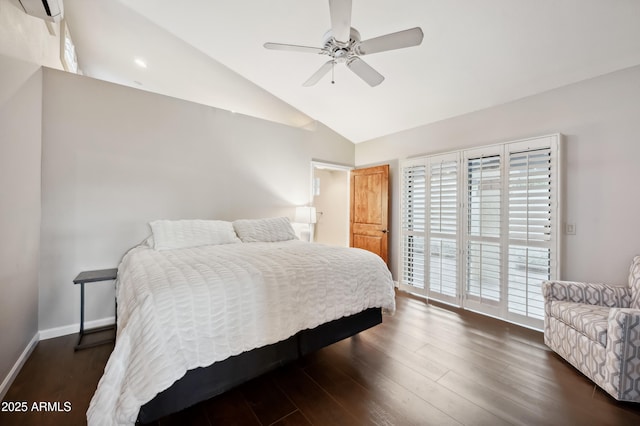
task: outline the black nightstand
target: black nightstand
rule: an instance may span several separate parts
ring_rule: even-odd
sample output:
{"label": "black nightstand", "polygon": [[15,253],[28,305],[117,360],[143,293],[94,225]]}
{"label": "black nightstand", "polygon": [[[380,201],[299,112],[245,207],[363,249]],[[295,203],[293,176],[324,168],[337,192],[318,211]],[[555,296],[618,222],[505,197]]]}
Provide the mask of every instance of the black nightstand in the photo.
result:
{"label": "black nightstand", "polygon": [[[83,344],[82,345],[82,340],[85,335],[115,328],[115,325],[111,325],[95,328],[88,330],[84,330],[84,287],[85,283],[115,280],[117,276],[117,268],[109,269],[85,271],[82,272],[73,280],[74,284],[81,284],[81,308],[80,327],[78,343],[75,347],[75,351],[100,345],[113,342],[115,338],[104,339],[99,341]],[[116,323],[117,321],[117,306],[116,308]]]}

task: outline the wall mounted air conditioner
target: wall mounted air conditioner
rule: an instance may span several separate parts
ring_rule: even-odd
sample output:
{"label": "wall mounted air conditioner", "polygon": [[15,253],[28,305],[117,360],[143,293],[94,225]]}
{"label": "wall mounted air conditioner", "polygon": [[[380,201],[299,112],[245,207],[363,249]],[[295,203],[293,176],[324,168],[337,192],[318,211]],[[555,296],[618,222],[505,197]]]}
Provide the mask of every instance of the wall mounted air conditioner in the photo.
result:
{"label": "wall mounted air conditioner", "polygon": [[63,9],[62,0],[18,0],[26,13],[33,16],[52,22],[59,22],[63,16]]}

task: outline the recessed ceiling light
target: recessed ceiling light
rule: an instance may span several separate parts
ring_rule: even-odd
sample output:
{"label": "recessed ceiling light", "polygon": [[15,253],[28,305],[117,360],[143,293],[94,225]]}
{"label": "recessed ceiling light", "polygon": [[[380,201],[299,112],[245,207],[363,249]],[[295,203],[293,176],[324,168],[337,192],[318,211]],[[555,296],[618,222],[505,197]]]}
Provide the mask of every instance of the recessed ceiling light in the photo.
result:
{"label": "recessed ceiling light", "polygon": [[136,58],[134,61],[136,65],[137,65],[142,68],[147,68],[147,65],[145,61],[139,58]]}

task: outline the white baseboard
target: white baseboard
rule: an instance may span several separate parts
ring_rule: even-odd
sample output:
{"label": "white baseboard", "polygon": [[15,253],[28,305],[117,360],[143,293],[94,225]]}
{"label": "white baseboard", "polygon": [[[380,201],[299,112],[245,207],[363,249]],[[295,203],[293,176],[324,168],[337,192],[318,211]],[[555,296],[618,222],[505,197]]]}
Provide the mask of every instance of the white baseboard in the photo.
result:
{"label": "white baseboard", "polygon": [[0,385],[0,401],[3,400],[7,392],[20,371],[22,367],[36,346],[39,340],[39,334],[40,333],[36,332],[32,339],[25,348],[20,356],[12,368],[9,373],[4,379]]}
{"label": "white baseboard", "polygon": [[[65,326],[43,330],[36,333],[26,347],[8,374],[4,379],[0,385],[0,400],[3,400],[7,392],[26,361],[29,357],[39,341],[58,337],[71,334],[78,333],[80,328],[80,323]],[[115,316],[101,319],[85,322],[85,329],[89,329],[111,325],[115,324]]]}
{"label": "white baseboard", "polygon": [[[39,335],[40,340],[45,340],[71,334],[78,333],[80,328],[80,323],[70,325],[43,330],[40,330]],[[85,322],[85,329],[89,329],[111,325],[115,324],[115,317],[109,317],[101,319]]]}

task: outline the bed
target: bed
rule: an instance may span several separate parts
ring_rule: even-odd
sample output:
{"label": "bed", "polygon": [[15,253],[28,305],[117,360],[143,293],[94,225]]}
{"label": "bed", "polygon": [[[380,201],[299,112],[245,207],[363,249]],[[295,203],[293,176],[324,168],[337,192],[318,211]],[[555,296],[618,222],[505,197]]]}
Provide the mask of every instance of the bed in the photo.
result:
{"label": "bed", "polygon": [[149,422],[225,391],[243,382],[319,348],[356,333],[381,322],[381,311],[391,312],[395,310],[393,283],[387,266],[378,256],[364,250],[308,243],[297,240],[287,218],[231,221],[156,221],[151,223],[152,238],[127,252],[118,268],[117,294],[118,306],[118,329],[116,343],[86,415],[89,425],[121,425]]}

